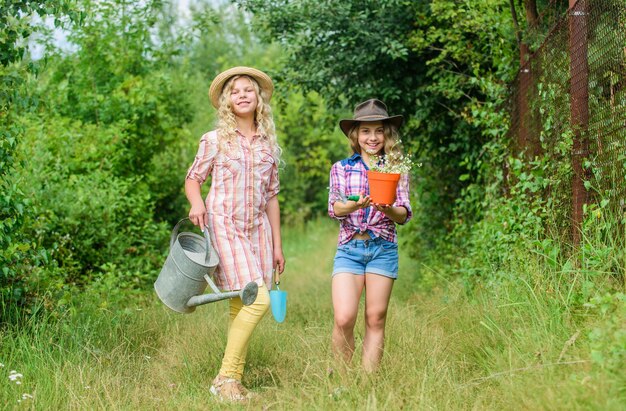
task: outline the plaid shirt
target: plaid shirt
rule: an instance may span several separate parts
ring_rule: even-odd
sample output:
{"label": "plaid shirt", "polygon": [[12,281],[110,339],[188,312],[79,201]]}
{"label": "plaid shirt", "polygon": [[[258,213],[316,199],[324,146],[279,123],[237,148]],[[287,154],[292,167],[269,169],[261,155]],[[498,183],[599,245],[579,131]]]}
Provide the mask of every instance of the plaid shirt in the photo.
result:
{"label": "plaid shirt", "polygon": [[252,144],[238,132],[239,141],[224,152],[218,151],[218,135],[213,131],[202,136],[194,163],[190,167],[186,178],[203,183],[210,174],[212,179],[209,193],[206,202],[209,220],[209,229],[211,240],[220,257],[220,262],[214,274],[215,285],[225,290],[240,290],[249,282],[254,281],[260,285],[264,282],[269,290],[271,286],[273,259],[272,233],[266,211],[267,201],[279,193],[279,183],[277,163],[271,153],[269,146],[261,136],[254,136]]}
{"label": "plaid shirt", "polygon": [[[330,217],[340,221],[340,228],[338,244],[341,245],[347,243],[355,233],[364,233],[368,231],[375,237],[380,237],[391,242],[397,242],[395,223],[383,213],[372,206],[365,209],[359,209],[345,216],[335,216],[333,206],[336,201],[340,200],[339,196],[332,194],[337,192],[345,194],[345,196],[358,195],[362,192],[369,196],[369,188],[367,175],[368,167],[363,161],[359,154],[355,153],[350,157],[334,164],[331,169],[330,176],[330,192],[328,204],[328,213]],[[403,224],[409,221],[412,217],[412,211],[409,199],[409,182],[407,174],[402,176],[396,192],[396,200],[393,206],[407,208],[407,217]]]}

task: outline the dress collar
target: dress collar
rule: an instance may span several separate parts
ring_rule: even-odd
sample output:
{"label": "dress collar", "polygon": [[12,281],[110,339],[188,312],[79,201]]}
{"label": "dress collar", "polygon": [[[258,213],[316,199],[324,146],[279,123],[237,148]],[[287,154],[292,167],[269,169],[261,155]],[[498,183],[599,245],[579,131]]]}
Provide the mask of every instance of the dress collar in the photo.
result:
{"label": "dress collar", "polygon": [[[245,134],[244,136],[238,128],[235,128],[235,132],[240,135],[240,136],[245,138]],[[258,133],[257,133],[252,136],[252,140],[256,139],[257,138],[262,136]]]}

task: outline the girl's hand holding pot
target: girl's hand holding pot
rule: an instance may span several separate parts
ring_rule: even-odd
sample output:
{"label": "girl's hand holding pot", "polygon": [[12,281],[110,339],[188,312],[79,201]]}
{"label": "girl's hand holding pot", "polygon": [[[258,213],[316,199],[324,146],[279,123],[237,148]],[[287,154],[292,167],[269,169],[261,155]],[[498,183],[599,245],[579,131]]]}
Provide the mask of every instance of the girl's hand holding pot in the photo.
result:
{"label": "girl's hand holding pot", "polygon": [[376,210],[384,213],[390,209],[391,205],[387,204],[381,204],[373,203],[373,205],[376,209]]}

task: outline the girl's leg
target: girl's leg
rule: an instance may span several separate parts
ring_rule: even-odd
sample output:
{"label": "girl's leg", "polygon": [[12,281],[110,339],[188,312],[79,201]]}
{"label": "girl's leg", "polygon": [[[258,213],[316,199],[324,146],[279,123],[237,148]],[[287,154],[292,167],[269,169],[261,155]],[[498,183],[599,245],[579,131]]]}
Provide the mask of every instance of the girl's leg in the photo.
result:
{"label": "girl's leg", "polygon": [[332,278],[332,298],[334,313],[334,326],[332,334],[332,343],[334,354],[346,361],[350,361],[355,348],[354,335],[354,328],[358,312],[358,306],[364,283],[364,276],[347,273],[337,273]]}
{"label": "girl's leg", "polygon": [[228,329],[230,330],[235,319],[237,315],[243,306],[242,300],[239,298],[233,298],[229,299],[229,320]]}
{"label": "girl's leg", "polygon": [[374,371],[377,367],[383,355],[385,326],[387,311],[394,280],[388,277],[376,274],[366,273],[365,278],[365,334],[363,344],[363,356],[362,363],[365,370],[369,372]]}
{"label": "girl's leg", "polygon": [[230,314],[230,322],[227,343],[221,368],[219,374],[222,376],[235,379],[241,381],[243,373],[249,341],[252,333],[257,325],[268,311],[270,304],[269,293],[265,285],[260,285],[257,297],[254,303],[248,306],[243,306],[240,298],[234,298],[230,300],[231,307]]}

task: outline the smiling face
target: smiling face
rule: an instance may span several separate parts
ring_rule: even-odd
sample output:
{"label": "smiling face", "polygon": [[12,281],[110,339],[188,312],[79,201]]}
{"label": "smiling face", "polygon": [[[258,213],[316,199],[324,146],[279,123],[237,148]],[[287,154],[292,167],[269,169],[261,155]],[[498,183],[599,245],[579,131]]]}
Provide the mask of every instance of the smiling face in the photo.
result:
{"label": "smiling face", "polygon": [[230,97],[232,109],[235,115],[239,117],[245,117],[254,116],[258,101],[255,89],[250,79],[243,76],[236,79],[230,92]]}
{"label": "smiling face", "polygon": [[361,150],[361,154],[366,153],[372,155],[377,155],[383,150],[385,138],[384,133],[383,123],[379,121],[377,122],[363,122],[359,124],[357,139],[358,144]]}

